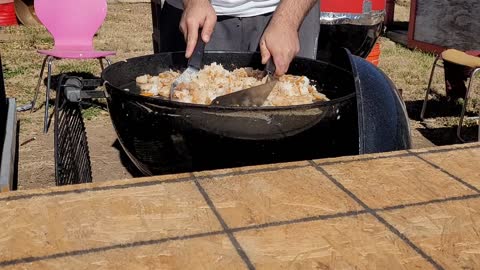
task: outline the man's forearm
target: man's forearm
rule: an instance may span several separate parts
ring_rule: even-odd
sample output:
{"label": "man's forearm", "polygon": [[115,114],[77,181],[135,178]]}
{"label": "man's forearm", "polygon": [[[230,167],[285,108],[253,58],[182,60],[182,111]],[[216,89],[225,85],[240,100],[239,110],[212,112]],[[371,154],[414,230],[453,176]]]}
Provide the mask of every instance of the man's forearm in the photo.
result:
{"label": "man's forearm", "polygon": [[[188,2],[197,1],[199,0],[183,0],[183,3],[184,7],[190,3]],[[207,2],[211,3],[211,0],[204,0]]]}
{"label": "man's forearm", "polygon": [[292,26],[298,30],[302,24],[304,19],[308,13],[318,0],[282,0],[275,12],[272,18],[272,23],[278,23],[282,24],[286,26]]}

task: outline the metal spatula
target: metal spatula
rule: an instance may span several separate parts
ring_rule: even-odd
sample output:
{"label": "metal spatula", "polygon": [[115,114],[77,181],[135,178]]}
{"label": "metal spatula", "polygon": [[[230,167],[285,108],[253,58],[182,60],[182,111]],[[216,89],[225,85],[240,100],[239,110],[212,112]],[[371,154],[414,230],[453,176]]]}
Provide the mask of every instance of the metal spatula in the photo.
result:
{"label": "metal spatula", "polygon": [[189,59],[187,69],[175,80],[171,86],[170,93],[170,100],[174,99],[173,98],[174,91],[178,84],[186,82],[190,82],[195,75],[199,72],[203,65],[203,57],[205,49],[205,44],[201,37],[199,33],[199,37],[195,48],[192,55]]}
{"label": "metal spatula", "polygon": [[276,69],[272,59],[270,59],[265,68],[265,71],[267,75],[267,82],[264,84],[225,95],[216,98],[212,101],[211,105],[230,106],[240,106],[244,107],[261,106],[263,105],[278,81],[273,75]]}

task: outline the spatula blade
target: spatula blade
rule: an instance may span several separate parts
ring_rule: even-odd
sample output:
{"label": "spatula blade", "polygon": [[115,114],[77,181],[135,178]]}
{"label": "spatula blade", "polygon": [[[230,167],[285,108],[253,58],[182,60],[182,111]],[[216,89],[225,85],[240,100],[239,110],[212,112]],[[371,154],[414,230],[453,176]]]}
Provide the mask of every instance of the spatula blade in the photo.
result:
{"label": "spatula blade", "polygon": [[198,38],[197,43],[191,57],[188,62],[188,66],[186,70],[172,83],[170,90],[170,100],[174,99],[173,98],[175,88],[181,83],[185,83],[189,82],[196,76],[203,65],[203,57],[205,49],[206,44],[202,39],[200,33]]}
{"label": "spatula blade", "polygon": [[188,67],[188,68],[184,70],[184,71],[172,84],[171,88],[174,89],[179,85],[177,84],[183,83],[190,82],[196,75],[199,71],[199,70],[193,67]]}
{"label": "spatula blade", "polygon": [[252,107],[256,106],[258,107],[263,105],[268,97],[275,86],[278,80],[274,80],[264,84],[250,88],[242,90],[229,94],[218,97],[212,101],[212,105],[225,106],[229,106]]}

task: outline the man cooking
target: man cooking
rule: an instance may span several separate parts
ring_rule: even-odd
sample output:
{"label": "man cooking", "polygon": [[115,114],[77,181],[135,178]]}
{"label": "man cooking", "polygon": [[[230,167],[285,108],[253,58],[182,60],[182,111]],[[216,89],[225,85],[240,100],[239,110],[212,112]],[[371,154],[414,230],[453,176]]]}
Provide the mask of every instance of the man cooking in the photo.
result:
{"label": "man cooking", "polygon": [[320,13],[318,0],[166,0],[162,9],[159,20],[160,26],[160,52],[166,52],[186,50],[186,58],[190,57],[195,47],[199,33],[206,44],[206,50],[260,51],[264,65],[272,56],[276,67],[276,75],[282,75],[286,73],[291,62],[296,55],[316,59],[318,38],[320,27],[319,21]]}

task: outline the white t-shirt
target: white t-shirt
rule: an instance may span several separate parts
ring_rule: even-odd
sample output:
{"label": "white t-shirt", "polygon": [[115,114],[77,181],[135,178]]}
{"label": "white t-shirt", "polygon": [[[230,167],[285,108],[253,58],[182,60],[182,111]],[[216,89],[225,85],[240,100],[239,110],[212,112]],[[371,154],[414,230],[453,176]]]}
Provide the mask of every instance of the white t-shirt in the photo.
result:
{"label": "white t-shirt", "polygon": [[[280,1],[281,0],[212,0],[211,2],[218,16],[227,15],[225,16],[242,17],[250,17],[264,14],[273,12],[276,8]],[[166,0],[169,4],[179,9],[183,9],[183,0]]]}

